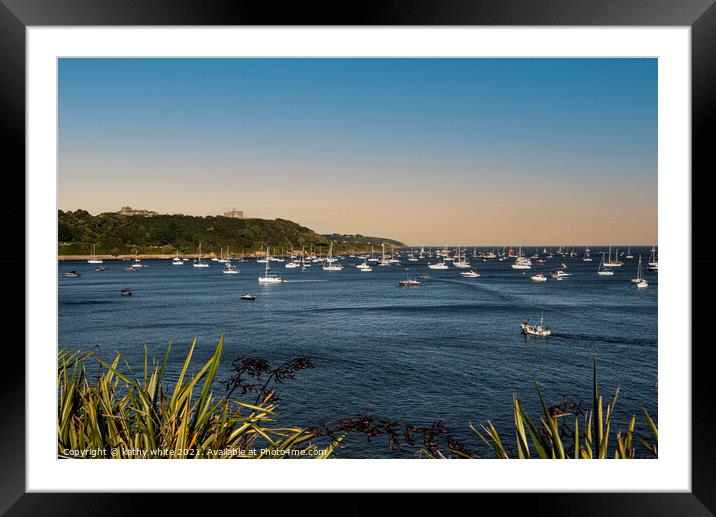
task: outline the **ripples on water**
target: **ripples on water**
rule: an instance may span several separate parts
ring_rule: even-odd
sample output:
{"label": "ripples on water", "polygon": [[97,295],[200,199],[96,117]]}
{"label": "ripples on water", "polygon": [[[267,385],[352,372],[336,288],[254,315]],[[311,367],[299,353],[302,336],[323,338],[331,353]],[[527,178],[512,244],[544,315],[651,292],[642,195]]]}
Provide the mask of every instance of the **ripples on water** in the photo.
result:
{"label": "ripples on water", "polygon": [[[145,344],[151,355],[160,358],[170,339],[175,346],[167,381],[175,379],[191,340],[198,339],[197,362],[208,359],[223,331],[226,343],[220,381],[228,378],[231,361],[243,356],[262,356],[276,365],[295,356],[309,356],[317,368],[299,372],[296,379],[280,386],[281,415],[288,423],[312,425],[369,411],[377,417],[408,420],[424,426],[441,419],[470,449],[491,456],[468,430],[468,422],[483,423],[489,418],[509,442],[512,436],[512,394],[516,392],[533,416],[539,414],[531,376],[535,374],[549,403],[557,404],[563,395],[591,406],[592,356],[598,354],[601,389],[607,399],[618,385],[623,389],[615,415],[616,431],[645,404],[657,416],[657,320],[658,274],[647,272],[648,290],[636,290],[628,279],[636,275],[636,261],[629,261],[611,277],[596,276],[597,263],[556,257],[541,268],[546,274],[565,262],[573,276],[564,280],[537,284],[505,262],[472,262],[480,278],[464,280],[455,269],[428,271],[425,261],[406,264],[414,275],[429,271],[431,277],[421,288],[399,288],[396,283],[406,277],[403,266],[376,267],[368,274],[348,266],[361,260],[346,258],[342,272],[324,272],[315,264],[305,272],[275,263],[272,270],[290,282],[272,286],[259,286],[257,280],[264,264],[239,262],[240,275],[224,275],[218,262],[206,269],[172,265],[170,261],[144,261],[149,266],[134,274],[121,271],[128,262],[105,261],[108,271],[98,272],[84,261],[59,263],[59,346],[88,349],[98,344],[104,357],[117,350],[136,368],[141,368]],[[384,439],[378,437],[369,442],[356,436],[338,453],[342,457],[415,457],[414,449],[390,452]],[[539,321],[541,310],[554,335],[547,339],[524,338],[518,325],[526,319]],[[255,302],[243,302],[238,299],[245,291],[256,295]],[[73,269],[81,273],[80,278],[63,278],[62,273]],[[135,290],[133,297],[120,297],[119,291],[126,287]]]}

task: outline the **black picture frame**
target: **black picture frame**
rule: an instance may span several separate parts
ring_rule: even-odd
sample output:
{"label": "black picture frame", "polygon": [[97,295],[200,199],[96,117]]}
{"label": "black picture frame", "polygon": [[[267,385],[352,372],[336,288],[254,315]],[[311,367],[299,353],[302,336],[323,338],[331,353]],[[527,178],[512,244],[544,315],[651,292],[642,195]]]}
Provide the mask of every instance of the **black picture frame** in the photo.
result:
{"label": "black picture frame", "polygon": [[[218,0],[193,1],[179,0],[0,0],[0,102],[2,109],[0,136],[6,150],[3,163],[20,177],[25,165],[25,28],[32,26],[141,25],[496,25],[617,26],[691,26],[692,81],[692,219],[696,235],[709,236],[705,227],[712,219],[707,212],[699,213],[697,198],[708,194],[707,189],[696,189],[714,170],[712,127],[716,127],[716,7],[713,0],[489,0],[393,1],[324,4],[320,2],[280,5]],[[510,514],[522,507],[527,511],[555,515],[713,515],[716,510],[716,441],[711,437],[714,427],[712,368],[708,339],[698,343],[692,326],[692,342],[703,346],[692,346],[692,493],[613,493],[480,495],[491,500],[509,498]],[[126,515],[125,494],[95,494],[25,493],[25,367],[4,368],[0,381],[0,408],[4,409],[0,432],[0,513],[11,515]],[[26,365],[23,348],[16,345],[4,348],[6,364]],[[186,507],[186,496],[172,495],[161,500],[165,513]],[[706,271],[715,260],[688,250],[694,271]],[[692,321],[708,321],[708,304],[692,305]],[[2,258],[4,267],[24,271],[24,257]],[[711,291],[712,273],[700,276],[700,290]],[[145,504],[133,493],[131,506],[133,515]],[[212,507],[220,508],[228,496],[213,495]],[[667,343],[661,345],[687,347],[690,343]],[[356,503],[353,509],[361,509],[363,503]],[[24,181],[16,186],[24,191]],[[143,495],[150,500],[160,496]],[[411,500],[422,505],[420,497]]]}

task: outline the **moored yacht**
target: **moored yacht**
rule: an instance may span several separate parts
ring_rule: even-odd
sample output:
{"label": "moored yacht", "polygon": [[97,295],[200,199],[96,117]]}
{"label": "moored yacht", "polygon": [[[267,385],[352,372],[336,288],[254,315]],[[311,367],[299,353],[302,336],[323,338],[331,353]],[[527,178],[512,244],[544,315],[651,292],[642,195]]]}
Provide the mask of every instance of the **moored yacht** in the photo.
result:
{"label": "moored yacht", "polygon": [[630,282],[633,282],[637,288],[644,288],[648,287],[648,283],[644,277],[643,273],[642,260],[641,254],[639,256],[638,269],[636,278],[632,278]]}
{"label": "moored yacht", "polygon": [[92,244],[93,248],[92,256],[88,261],[87,259],[87,263],[94,264],[99,264],[103,263],[103,259],[97,259],[96,254],[96,244]]}
{"label": "moored yacht", "polygon": [[613,261],[612,259],[611,244],[609,246],[609,252],[607,260],[604,262],[604,266],[607,267],[620,267],[624,264],[622,262],[618,260],[618,249],[614,259]]}
{"label": "moored yacht", "polygon": [[[259,284],[277,284],[282,282],[281,277],[275,274],[269,274],[269,262],[267,259],[265,263],[265,271],[263,276],[259,276],[258,280]],[[267,246],[266,256],[269,257],[269,250]]]}
{"label": "moored yacht", "polygon": [[614,274],[613,270],[609,269],[610,268],[605,267],[604,254],[602,251],[602,256],[600,262],[597,272],[598,275],[603,276],[613,276]]}
{"label": "moored yacht", "polygon": [[545,282],[549,279],[542,273],[538,273],[530,277],[532,281],[537,282]]}
{"label": "moored yacht", "polygon": [[208,263],[202,261],[201,258],[201,242],[200,242],[195,260],[193,262],[193,267],[196,268],[206,268],[210,267]]}

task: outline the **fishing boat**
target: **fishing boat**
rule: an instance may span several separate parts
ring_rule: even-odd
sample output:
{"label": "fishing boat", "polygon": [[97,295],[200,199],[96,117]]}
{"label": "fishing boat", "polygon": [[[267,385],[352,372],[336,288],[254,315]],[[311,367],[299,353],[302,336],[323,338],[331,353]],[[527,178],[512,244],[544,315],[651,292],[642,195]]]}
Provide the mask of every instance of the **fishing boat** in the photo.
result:
{"label": "fishing boat", "polygon": [[255,296],[251,295],[252,294],[244,293],[246,294],[241,295],[240,299],[244,301],[251,301],[255,300]]}
{"label": "fishing boat", "polygon": [[422,286],[422,281],[416,279],[410,278],[406,271],[406,279],[402,281],[401,281],[397,284],[402,287],[418,287]]}
{"label": "fishing boat", "polygon": [[597,274],[601,276],[613,276],[614,274],[613,270],[609,269],[610,268],[605,267],[604,254],[602,251],[602,256],[598,267]]}
{"label": "fishing boat", "polygon": [[537,282],[545,282],[549,279],[543,273],[539,273],[530,277],[532,281]]}
{"label": "fishing boat", "polygon": [[195,260],[193,262],[193,267],[196,268],[206,268],[210,267],[208,263],[202,261],[201,258],[201,242],[200,242]]}
{"label": "fishing boat", "polygon": [[69,278],[76,278],[80,276],[80,275],[78,272],[74,271],[68,271],[70,272],[65,272],[63,276]]}
{"label": "fishing boat", "polygon": [[523,334],[528,335],[533,335],[542,337],[546,337],[551,335],[551,330],[544,324],[543,317],[543,312],[542,316],[538,325],[533,325],[529,323],[529,319],[521,324],[521,330]]}
{"label": "fishing boat", "polygon": [[636,278],[632,278],[631,280],[635,285],[636,288],[644,288],[648,287],[648,283],[644,277],[643,273],[642,260],[641,254],[640,256],[639,254],[638,270]]}
{"label": "fishing boat", "polygon": [[[267,259],[266,263],[264,275],[259,277],[258,280],[259,284],[278,284],[282,282],[281,277],[275,274],[268,274],[269,268],[269,263]],[[267,256],[268,258],[269,251],[267,247]]]}
{"label": "fishing boat", "polygon": [[97,260],[95,250],[96,252],[96,244],[92,244],[93,248],[92,256],[88,261],[87,259],[87,263],[94,264],[99,264],[103,263],[103,259],[98,259]]}

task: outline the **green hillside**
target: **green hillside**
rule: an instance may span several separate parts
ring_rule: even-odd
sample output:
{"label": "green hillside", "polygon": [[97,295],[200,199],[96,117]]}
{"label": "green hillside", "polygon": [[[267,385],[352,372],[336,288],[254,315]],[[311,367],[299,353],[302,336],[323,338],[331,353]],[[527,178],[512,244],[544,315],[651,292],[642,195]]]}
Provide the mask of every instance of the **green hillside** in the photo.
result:
{"label": "green hillside", "polygon": [[[60,211],[58,213],[58,255],[84,255],[92,253],[92,245],[96,243],[96,253],[100,255],[151,254],[195,253],[200,241],[204,253],[219,253],[220,249],[230,247],[233,253],[251,253],[271,246],[273,252],[279,252],[282,248],[288,252],[292,246],[299,251],[303,245],[307,251],[313,246],[314,251],[327,250],[329,239],[289,220],[239,219],[216,216],[201,217],[180,215],[161,215],[150,217],[120,215],[116,213],[105,213],[94,216],[84,210]],[[356,242],[334,242],[334,252],[339,253],[369,250],[371,244]]]}

